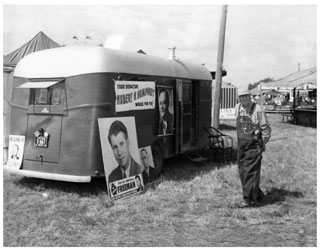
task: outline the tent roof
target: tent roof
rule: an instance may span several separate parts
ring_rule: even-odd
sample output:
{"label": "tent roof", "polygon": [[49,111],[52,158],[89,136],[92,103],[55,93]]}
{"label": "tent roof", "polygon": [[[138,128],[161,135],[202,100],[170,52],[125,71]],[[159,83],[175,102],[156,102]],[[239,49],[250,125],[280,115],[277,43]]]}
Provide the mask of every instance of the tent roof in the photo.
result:
{"label": "tent roof", "polygon": [[294,88],[300,85],[309,83],[310,84],[316,85],[317,81],[317,71],[316,67],[314,67],[309,69],[292,73],[285,77],[276,81],[265,83],[261,83],[263,89],[272,87],[273,88],[279,87],[280,88]]}
{"label": "tent roof", "polygon": [[267,90],[263,90],[259,89],[259,86],[256,87],[250,90],[250,93],[253,95],[261,95],[267,93],[272,95],[276,95],[281,94],[279,95],[284,95],[284,94],[274,89]]}
{"label": "tent roof", "polygon": [[3,64],[5,69],[10,69],[11,67],[14,68],[21,59],[27,55],[34,52],[47,49],[53,48],[60,47],[60,45],[52,40],[41,31],[38,34],[28,42],[21,47],[9,54],[5,56],[4,55]]}
{"label": "tent roof", "polygon": [[307,84],[316,88],[317,84],[317,73],[316,71],[308,75],[298,79],[293,80],[289,82],[290,84],[291,85],[295,87],[302,87],[302,86]]}
{"label": "tent roof", "polygon": [[137,53],[146,54],[142,49],[139,49],[137,52]]}

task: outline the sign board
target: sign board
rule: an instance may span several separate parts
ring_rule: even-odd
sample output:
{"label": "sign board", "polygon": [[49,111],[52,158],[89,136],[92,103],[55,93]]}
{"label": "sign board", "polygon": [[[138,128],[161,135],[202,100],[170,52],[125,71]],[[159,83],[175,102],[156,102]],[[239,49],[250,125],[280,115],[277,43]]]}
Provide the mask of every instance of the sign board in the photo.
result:
{"label": "sign board", "polygon": [[155,82],[149,81],[115,81],[115,93],[116,97],[115,102],[116,112],[120,112],[134,110],[138,110],[155,109]]}
{"label": "sign board", "polygon": [[8,156],[8,161],[7,163],[8,167],[17,168],[15,169],[20,169],[22,162],[23,157],[25,140],[25,136],[15,135],[9,135],[9,139]]}
{"label": "sign board", "polygon": [[235,108],[221,108],[220,111],[220,119],[233,120],[237,119],[236,118],[235,113]]}
{"label": "sign board", "polygon": [[117,199],[129,196],[143,191],[144,187],[142,179],[142,174],[138,174],[138,175],[123,179],[115,181],[110,183],[109,186],[110,195],[111,199]]}

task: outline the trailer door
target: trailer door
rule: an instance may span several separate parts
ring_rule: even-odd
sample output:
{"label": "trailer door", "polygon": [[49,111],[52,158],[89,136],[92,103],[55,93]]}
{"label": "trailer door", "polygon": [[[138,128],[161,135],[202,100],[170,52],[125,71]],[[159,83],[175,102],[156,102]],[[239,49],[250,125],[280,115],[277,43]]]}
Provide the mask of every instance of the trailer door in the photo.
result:
{"label": "trailer door", "polygon": [[177,88],[180,107],[180,111],[178,115],[178,119],[179,131],[180,152],[184,152],[190,150],[193,136],[191,134],[195,132],[194,123],[192,123],[193,118],[195,115],[192,111],[194,97],[193,99],[193,93],[192,82],[189,80],[177,80]]}
{"label": "trailer door", "polygon": [[65,104],[65,89],[64,82],[56,81],[41,81],[36,82],[28,82],[18,87],[19,88],[30,88],[30,93],[28,115],[28,119],[26,141],[24,157],[25,160],[34,161],[34,168],[37,168],[37,164],[41,164],[44,162],[59,163],[62,120],[63,119]]}

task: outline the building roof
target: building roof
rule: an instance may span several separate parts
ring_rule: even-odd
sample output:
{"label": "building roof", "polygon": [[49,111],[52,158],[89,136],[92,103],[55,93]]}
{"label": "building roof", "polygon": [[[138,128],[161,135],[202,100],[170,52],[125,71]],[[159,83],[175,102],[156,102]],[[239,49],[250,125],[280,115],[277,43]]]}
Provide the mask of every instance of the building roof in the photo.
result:
{"label": "building roof", "polygon": [[14,75],[19,77],[30,78],[60,78],[73,76],[82,74],[97,73],[126,73],[144,75],[173,77],[190,79],[207,80],[212,80],[211,74],[205,66],[189,63],[178,60],[170,60],[144,54],[117,50],[113,50],[101,47],[61,47],[48,50],[41,51],[33,53],[23,58],[16,67]]}
{"label": "building roof", "polygon": [[222,84],[221,87],[224,88],[229,88],[236,89],[238,88],[230,83],[223,81],[222,80]]}

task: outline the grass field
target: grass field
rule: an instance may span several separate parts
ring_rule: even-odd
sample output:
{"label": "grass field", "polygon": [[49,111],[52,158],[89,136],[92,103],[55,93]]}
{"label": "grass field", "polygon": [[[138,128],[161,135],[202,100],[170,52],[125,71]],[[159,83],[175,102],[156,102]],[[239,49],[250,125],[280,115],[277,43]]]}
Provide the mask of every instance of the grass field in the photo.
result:
{"label": "grass field", "polygon": [[[269,116],[273,132],[262,162],[261,187],[266,194],[266,204],[260,207],[245,209],[234,208],[234,203],[242,197],[236,162],[224,166],[220,163],[207,161],[201,164],[194,164],[183,158],[176,158],[165,161],[164,173],[159,179],[149,185],[145,193],[111,203],[107,199],[105,179],[95,180],[88,184],[77,184],[20,177],[4,173],[3,212],[3,245],[7,247],[28,246],[88,246],[92,247],[109,246],[210,246],[218,247],[269,246],[305,247],[317,245],[316,225],[317,185],[316,129],[282,123],[280,115],[274,114]],[[232,123],[226,123],[220,126],[223,131],[235,137],[236,133]]]}

